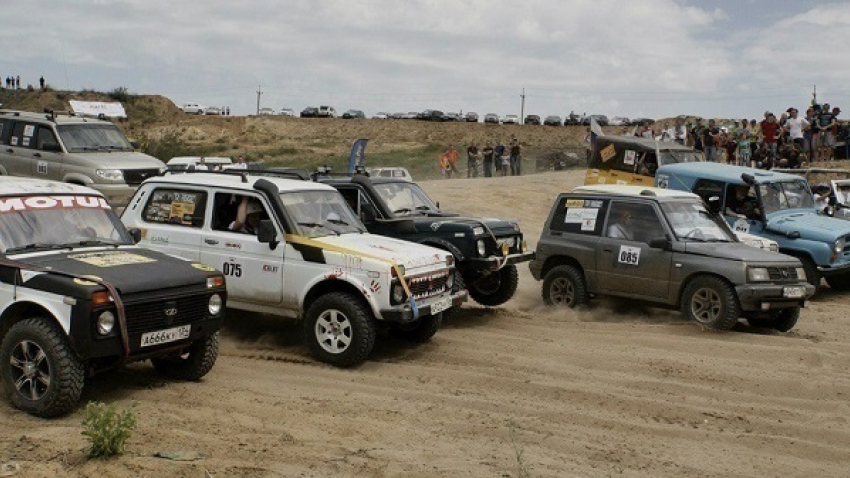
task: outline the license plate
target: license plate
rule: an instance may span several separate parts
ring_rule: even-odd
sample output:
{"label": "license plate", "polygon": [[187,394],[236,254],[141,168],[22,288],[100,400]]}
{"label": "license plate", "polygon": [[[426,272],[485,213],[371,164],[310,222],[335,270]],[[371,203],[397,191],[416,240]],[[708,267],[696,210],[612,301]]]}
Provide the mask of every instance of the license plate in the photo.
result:
{"label": "license plate", "polygon": [[191,329],[191,325],[182,326],[143,334],[141,338],[141,347],[155,346],[166,343],[173,342],[189,338]]}
{"label": "license plate", "polygon": [[796,286],[798,287],[783,287],[783,297],[788,298],[802,298],[805,294],[805,287]]}
{"label": "license plate", "polygon": [[431,313],[436,314],[450,308],[452,305],[452,297],[449,296],[439,300],[431,305]]}

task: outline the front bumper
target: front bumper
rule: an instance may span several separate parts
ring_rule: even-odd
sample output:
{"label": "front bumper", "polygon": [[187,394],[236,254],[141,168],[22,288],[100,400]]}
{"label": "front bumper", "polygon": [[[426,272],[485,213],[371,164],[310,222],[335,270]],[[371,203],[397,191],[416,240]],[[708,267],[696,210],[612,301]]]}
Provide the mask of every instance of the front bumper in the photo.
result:
{"label": "front bumper", "polygon": [[102,193],[110,206],[114,208],[126,206],[135,192],[137,187],[124,184],[104,184],[92,183],[87,186],[90,187]]}
{"label": "front bumper", "polygon": [[[813,285],[806,283],[796,283],[792,284],[747,284],[735,287],[741,307],[743,311],[761,311],[794,307],[804,307],[807,299],[811,297],[814,293],[815,289]],[[786,288],[798,288],[803,287],[805,291],[801,297],[785,297],[784,293]]]}
{"label": "front bumper", "polygon": [[466,261],[476,270],[495,271],[507,265],[512,265],[517,263],[530,261],[535,258],[535,251],[529,251],[527,252],[511,254],[502,257],[494,256],[483,258],[470,258]]}
{"label": "front bumper", "polygon": [[845,262],[832,266],[817,266],[818,271],[824,276],[833,275],[837,275],[846,273],[850,273],[850,262]]}
{"label": "front bumper", "polygon": [[[389,309],[380,311],[381,315],[384,321],[395,323],[409,323],[417,320],[409,303],[405,303]],[[419,317],[428,315],[432,315],[431,310],[432,305],[445,297],[446,293],[436,296],[416,301]],[[465,289],[456,292],[450,293],[452,300],[452,307],[459,307],[468,300],[468,294]]]}

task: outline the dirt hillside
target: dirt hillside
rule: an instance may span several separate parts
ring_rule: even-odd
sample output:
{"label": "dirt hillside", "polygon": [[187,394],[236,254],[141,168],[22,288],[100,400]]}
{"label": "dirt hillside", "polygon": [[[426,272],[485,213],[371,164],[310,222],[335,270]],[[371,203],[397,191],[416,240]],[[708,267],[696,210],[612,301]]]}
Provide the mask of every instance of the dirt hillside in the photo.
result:
{"label": "dirt hillside", "polygon": [[[733,332],[714,333],[682,320],[677,312],[600,299],[584,311],[555,310],[541,305],[540,286],[522,266],[518,295],[504,306],[488,310],[470,304],[445,324],[430,343],[417,346],[380,336],[371,360],[354,370],[340,370],[315,362],[301,343],[296,322],[230,311],[222,337],[222,352],[213,371],[199,383],[172,382],[157,375],[148,363],[89,380],[83,399],[113,403],[122,409],[137,401],[139,425],[129,441],[126,455],[109,461],[85,461],[81,432],[82,408],[59,420],[37,420],[12,408],[7,399],[0,399],[0,463],[17,462],[25,477],[345,477],[708,477],[727,476],[842,477],[850,471],[850,360],[849,295],[826,290],[804,311],[797,327],[786,335],[740,324]],[[581,183],[580,171],[518,177],[423,182],[423,187],[448,210],[478,215],[517,219],[533,245],[555,195]],[[191,462],[155,458],[157,452],[178,452],[202,457]]]}

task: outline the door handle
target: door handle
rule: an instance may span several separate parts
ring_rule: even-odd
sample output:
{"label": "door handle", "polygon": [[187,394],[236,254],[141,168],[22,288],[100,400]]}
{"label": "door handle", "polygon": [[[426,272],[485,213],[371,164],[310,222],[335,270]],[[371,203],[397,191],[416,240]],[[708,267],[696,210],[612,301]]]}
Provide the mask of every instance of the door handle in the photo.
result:
{"label": "door handle", "polygon": [[210,239],[205,239],[205,243],[211,245],[215,245],[219,244],[219,242],[218,240]]}
{"label": "door handle", "polygon": [[606,252],[611,253],[613,250],[609,248],[603,248],[603,251]]}
{"label": "door handle", "polygon": [[14,150],[11,148],[7,148],[6,151],[8,153],[14,153]]}
{"label": "door handle", "polygon": [[33,156],[37,158],[41,158],[43,156],[39,153],[34,153]]}

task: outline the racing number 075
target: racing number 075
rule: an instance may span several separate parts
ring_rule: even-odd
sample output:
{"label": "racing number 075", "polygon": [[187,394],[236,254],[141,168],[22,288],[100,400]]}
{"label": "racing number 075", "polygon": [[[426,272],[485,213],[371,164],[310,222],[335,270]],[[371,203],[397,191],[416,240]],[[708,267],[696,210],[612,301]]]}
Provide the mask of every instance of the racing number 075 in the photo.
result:
{"label": "racing number 075", "polygon": [[230,276],[241,277],[242,273],[242,269],[241,264],[228,262],[223,263],[222,271],[226,276]]}

